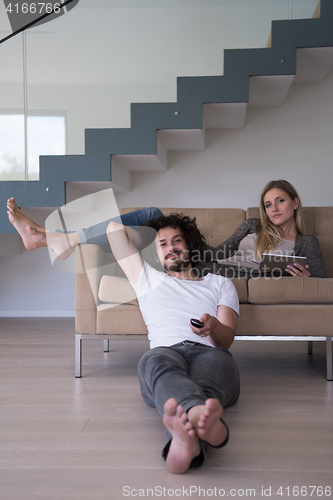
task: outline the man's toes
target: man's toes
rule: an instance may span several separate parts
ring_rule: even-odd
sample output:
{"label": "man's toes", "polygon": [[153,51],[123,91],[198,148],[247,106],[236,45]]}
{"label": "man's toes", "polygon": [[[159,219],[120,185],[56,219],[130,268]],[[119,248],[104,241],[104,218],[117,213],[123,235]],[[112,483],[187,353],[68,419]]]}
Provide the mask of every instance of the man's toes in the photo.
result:
{"label": "man's toes", "polygon": [[183,424],[187,424],[185,423],[188,422],[188,417],[187,413],[183,412],[179,415],[180,420]]}
{"label": "man's toes", "polygon": [[211,412],[212,411],[220,410],[221,406],[218,400],[216,399],[207,399],[205,403],[207,410],[208,408]]}
{"label": "man's toes", "polygon": [[193,430],[195,433],[195,430],[192,424],[188,421],[187,421],[184,426],[187,431],[189,431]]}
{"label": "man's toes", "polygon": [[177,404],[177,400],[174,398],[170,398],[169,401],[168,399],[164,405],[164,413],[168,415],[174,415],[176,414]]}

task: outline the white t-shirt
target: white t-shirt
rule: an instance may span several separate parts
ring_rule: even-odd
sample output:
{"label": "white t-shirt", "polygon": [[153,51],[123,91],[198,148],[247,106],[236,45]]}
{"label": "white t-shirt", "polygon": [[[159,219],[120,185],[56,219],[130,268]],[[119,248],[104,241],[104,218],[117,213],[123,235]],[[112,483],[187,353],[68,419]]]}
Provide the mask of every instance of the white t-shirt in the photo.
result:
{"label": "white t-shirt", "polygon": [[156,270],[145,262],[137,282],[131,284],[137,295],[141,312],[148,329],[148,336],[151,348],[174,345],[184,340],[189,340],[207,345],[213,346],[208,337],[202,338],[192,332],[189,322],[191,318],[199,319],[205,312],[216,317],[218,305],[224,305],[230,307],[239,315],[239,302],[236,288],[230,279],[218,275],[208,274],[201,280],[196,281],[184,280],[172,277],[165,273]]}

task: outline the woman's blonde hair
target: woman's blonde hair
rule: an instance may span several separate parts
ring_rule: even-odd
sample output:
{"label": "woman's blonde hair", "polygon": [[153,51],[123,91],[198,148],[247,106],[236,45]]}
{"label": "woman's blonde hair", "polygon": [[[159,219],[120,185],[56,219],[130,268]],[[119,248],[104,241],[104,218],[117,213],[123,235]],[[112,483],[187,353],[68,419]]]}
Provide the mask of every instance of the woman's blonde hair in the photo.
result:
{"label": "woman's blonde hair", "polygon": [[305,233],[303,213],[302,205],[298,194],[295,188],[286,180],[272,180],[264,188],[261,195],[259,208],[260,212],[261,227],[256,240],[255,249],[256,253],[261,257],[262,253],[266,252],[275,247],[283,240],[283,235],[282,230],[271,222],[266,213],[264,198],[267,192],[275,188],[280,189],[285,192],[288,197],[293,200],[298,197],[299,202],[298,206],[295,210],[294,215],[297,232],[302,235]]}

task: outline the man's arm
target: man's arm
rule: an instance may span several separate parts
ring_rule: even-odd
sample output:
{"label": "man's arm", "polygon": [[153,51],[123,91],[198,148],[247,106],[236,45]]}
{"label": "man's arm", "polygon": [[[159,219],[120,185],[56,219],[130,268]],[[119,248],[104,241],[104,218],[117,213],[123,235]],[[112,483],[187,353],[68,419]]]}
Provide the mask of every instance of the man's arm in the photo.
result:
{"label": "man's arm", "polygon": [[115,258],[131,283],[136,283],[143,265],[143,260],[141,254],[138,250],[135,245],[139,243],[140,236],[138,232],[131,228],[113,221],[108,225],[107,232],[108,240],[113,254]]}
{"label": "man's arm", "polygon": [[212,316],[207,313],[203,314],[200,319],[205,325],[201,328],[196,328],[190,325],[193,332],[201,337],[205,337],[209,336],[211,341],[215,346],[229,349],[233,342],[238,322],[238,315],[234,310],[227,306],[219,305],[217,311],[217,317]]}

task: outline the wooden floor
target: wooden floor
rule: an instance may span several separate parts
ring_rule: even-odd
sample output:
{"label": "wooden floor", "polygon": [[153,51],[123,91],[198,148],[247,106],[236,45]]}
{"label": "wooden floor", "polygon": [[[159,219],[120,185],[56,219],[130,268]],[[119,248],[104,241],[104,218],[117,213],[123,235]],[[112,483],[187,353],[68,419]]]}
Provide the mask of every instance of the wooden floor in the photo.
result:
{"label": "wooden floor", "polygon": [[159,498],[220,498],[224,495],[234,498],[333,498],[333,382],[327,382],[325,376],[325,345],[321,342],[315,342],[313,356],[308,356],[305,342],[236,341],[231,349],[241,372],[242,394],[236,406],[225,411],[225,419],[230,426],[231,437],[228,446],[221,450],[210,450],[206,464],[202,469],[178,476],[168,473],[160,454],[164,441],[164,427],[157,411],[145,405],[141,398],[136,369],[138,361],[149,346],[146,339],[116,340],[110,342],[110,353],[104,353],[102,340],[83,341],[83,379],[74,379],[74,323],[72,319],[0,319],[0,500],[116,500],[128,497]]}

